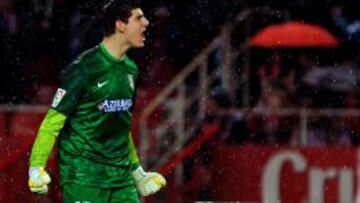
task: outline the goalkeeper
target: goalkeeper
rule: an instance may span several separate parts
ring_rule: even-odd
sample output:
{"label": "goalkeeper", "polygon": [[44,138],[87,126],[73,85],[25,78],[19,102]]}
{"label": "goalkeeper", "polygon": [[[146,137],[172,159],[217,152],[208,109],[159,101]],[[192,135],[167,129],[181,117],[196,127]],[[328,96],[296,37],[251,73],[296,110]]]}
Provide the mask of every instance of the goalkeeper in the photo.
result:
{"label": "goalkeeper", "polygon": [[60,180],[64,202],[139,202],[138,193],[142,196],[153,194],[166,185],[165,179],[159,173],[145,172],[140,165],[131,136],[130,128],[134,103],[135,85],[138,75],[137,65],[126,55],[127,50],[144,46],[145,38],[144,33],[149,24],[137,2],[129,0],[113,0],[103,7],[102,17],[104,28],[104,38],[100,44],[82,54],[72,63],[68,66],[63,75],[61,84],[56,93],[52,103],[41,125],[30,156],[29,179],[30,190],[35,193],[46,194],[51,180],[45,169],[47,160],[56,140],[58,140]]}

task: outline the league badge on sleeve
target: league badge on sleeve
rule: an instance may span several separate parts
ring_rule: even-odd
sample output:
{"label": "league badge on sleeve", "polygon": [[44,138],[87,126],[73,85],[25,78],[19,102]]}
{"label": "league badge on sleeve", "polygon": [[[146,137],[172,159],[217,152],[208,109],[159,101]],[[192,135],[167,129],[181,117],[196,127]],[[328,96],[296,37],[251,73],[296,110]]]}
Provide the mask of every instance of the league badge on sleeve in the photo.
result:
{"label": "league badge on sleeve", "polygon": [[57,108],[57,107],[61,101],[64,96],[66,92],[66,90],[59,88],[58,88],[56,93],[54,97],[52,102],[51,107],[56,108]]}

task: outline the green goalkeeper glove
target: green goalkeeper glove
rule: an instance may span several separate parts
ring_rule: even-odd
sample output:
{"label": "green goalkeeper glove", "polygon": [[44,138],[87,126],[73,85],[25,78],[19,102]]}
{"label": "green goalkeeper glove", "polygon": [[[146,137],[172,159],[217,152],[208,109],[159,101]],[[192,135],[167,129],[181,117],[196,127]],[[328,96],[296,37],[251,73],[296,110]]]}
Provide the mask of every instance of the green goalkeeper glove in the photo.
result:
{"label": "green goalkeeper glove", "polygon": [[151,194],[153,194],[160,190],[160,189],[166,185],[166,181],[164,177],[160,174],[155,172],[145,172],[141,166],[140,165],[137,169],[132,172],[133,177],[135,180],[137,189],[141,196],[147,196]]}
{"label": "green goalkeeper glove", "polygon": [[30,191],[39,194],[46,194],[48,191],[48,185],[51,181],[51,179],[49,175],[44,169],[43,167],[30,167],[29,172],[29,179],[28,183],[29,185]]}

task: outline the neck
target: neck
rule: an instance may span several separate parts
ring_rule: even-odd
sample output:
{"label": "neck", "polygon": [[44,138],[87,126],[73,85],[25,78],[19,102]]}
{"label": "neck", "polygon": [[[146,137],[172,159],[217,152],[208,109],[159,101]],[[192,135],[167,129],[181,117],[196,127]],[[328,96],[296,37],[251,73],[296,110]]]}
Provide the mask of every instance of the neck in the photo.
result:
{"label": "neck", "polygon": [[130,47],[130,46],[126,44],[124,40],[120,40],[122,39],[118,36],[112,36],[108,37],[104,37],[103,41],[102,42],[103,45],[110,54],[116,58],[120,59],[118,60],[123,60],[127,51]]}

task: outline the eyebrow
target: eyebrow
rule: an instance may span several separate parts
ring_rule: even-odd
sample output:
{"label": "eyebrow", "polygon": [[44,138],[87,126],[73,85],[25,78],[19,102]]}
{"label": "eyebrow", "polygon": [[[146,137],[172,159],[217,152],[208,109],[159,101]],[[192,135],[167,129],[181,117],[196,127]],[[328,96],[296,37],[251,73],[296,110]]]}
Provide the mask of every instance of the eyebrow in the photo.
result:
{"label": "eyebrow", "polygon": [[138,14],[134,17],[137,19],[140,19],[145,16],[142,14]]}
{"label": "eyebrow", "polygon": [[138,10],[136,9],[133,13],[134,18],[137,19],[142,19],[140,18],[144,17],[144,13],[140,10]]}

